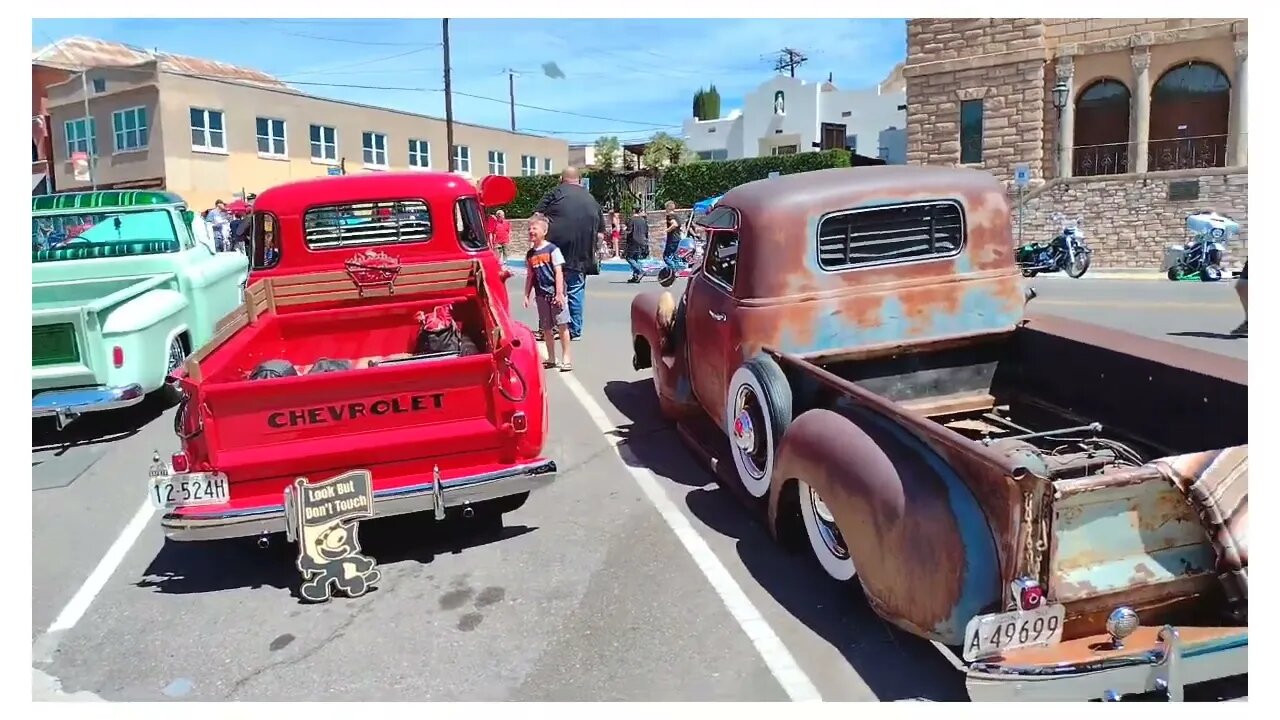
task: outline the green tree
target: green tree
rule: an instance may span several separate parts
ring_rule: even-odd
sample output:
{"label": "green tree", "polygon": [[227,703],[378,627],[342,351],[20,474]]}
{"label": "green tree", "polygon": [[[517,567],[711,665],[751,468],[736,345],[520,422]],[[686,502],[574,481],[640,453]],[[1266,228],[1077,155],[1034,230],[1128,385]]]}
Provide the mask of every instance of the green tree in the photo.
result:
{"label": "green tree", "polygon": [[594,165],[599,168],[613,170],[617,168],[621,151],[621,146],[617,136],[601,136],[594,143],[595,160]]}
{"label": "green tree", "polygon": [[713,82],[707,91],[703,94],[702,101],[702,114],[698,118],[702,120],[717,119],[721,118],[721,98]]}
{"label": "green tree", "polygon": [[689,150],[684,140],[673,136],[665,132],[657,132],[649,141],[644,152],[644,161],[646,166],[652,168],[660,168],[667,165],[678,165],[692,161],[697,158]]}
{"label": "green tree", "polygon": [[695,92],[693,99],[692,116],[699,121],[704,119],[706,95],[705,91],[701,88]]}

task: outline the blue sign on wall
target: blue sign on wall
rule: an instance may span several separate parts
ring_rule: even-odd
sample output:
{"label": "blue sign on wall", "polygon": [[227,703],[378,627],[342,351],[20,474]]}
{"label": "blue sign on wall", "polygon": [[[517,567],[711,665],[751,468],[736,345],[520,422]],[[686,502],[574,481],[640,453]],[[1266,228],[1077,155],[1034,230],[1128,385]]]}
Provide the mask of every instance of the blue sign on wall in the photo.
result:
{"label": "blue sign on wall", "polygon": [[336,176],[341,175],[341,168],[332,166],[327,168],[327,175],[332,176]]}

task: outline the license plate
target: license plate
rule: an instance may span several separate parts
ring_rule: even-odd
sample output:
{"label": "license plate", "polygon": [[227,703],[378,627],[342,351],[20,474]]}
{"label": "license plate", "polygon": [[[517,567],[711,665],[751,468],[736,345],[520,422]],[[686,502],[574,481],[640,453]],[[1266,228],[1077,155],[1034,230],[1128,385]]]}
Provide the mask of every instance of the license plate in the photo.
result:
{"label": "license plate", "polygon": [[32,334],[32,357],[33,365],[40,366],[60,364],[74,362],[79,359],[75,341],[74,330],[72,326],[67,324],[33,327]]}
{"label": "license plate", "polygon": [[1057,603],[1030,610],[978,616],[970,620],[966,627],[963,657],[967,662],[1018,648],[1056,644],[1061,641],[1065,615],[1065,606]]}
{"label": "license plate", "polygon": [[150,491],[150,498],[153,505],[159,509],[226,504],[230,498],[227,476],[221,473],[189,473],[178,475],[163,475],[153,476]]}

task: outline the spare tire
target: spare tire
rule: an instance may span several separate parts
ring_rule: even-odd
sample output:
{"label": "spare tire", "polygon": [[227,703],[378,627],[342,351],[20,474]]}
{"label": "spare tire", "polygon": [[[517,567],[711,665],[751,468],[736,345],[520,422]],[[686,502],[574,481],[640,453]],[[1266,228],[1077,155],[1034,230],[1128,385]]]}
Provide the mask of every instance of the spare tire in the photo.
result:
{"label": "spare tire", "polygon": [[249,375],[249,380],[256,380],[286,377],[298,375],[297,371],[293,364],[286,360],[280,359],[273,359],[259,364]]}

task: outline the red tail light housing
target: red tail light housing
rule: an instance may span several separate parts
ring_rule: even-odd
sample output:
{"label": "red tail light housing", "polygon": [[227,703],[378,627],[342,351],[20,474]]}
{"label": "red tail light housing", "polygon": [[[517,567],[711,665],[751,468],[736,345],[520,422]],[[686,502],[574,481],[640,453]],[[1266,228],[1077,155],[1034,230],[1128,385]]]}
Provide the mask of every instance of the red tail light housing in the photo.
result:
{"label": "red tail light housing", "polygon": [[189,472],[191,468],[190,461],[187,455],[183,452],[176,452],[171,457],[171,466],[172,472],[176,474]]}
{"label": "red tail light housing", "polygon": [[1036,581],[1025,577],[1014,581],[1011,585],[1011,590],[1019,610],[1026,611],[1041,607],[1045,601],[1045,595],[1044,588]]}
{"label": "red tail light housing", "polygon": [[124,363],[124,352],[122,347],[118,346],[114,346],[112,350],[112,360],[115,368],[121,368]]}

